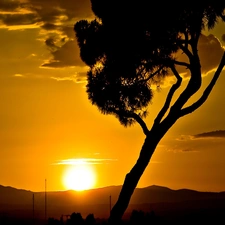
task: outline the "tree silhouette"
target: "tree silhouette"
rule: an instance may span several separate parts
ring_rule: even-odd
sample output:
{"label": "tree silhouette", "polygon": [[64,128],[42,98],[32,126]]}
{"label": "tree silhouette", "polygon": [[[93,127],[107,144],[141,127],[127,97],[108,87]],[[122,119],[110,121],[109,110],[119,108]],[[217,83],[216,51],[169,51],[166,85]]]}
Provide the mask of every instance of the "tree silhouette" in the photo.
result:
{"label": "tree silhouette", "polygon": [[[212,90],[225,64],[225,55],[222,49],[221,60],[210,82],[201,95],[194,103],[188,103],[190,98],[199,91],[202,84],[202,77],[204,70],[198,49],[199,40],[204,37],[201,32],[205,29],[212,29],[219,20],[225,22],[225,1],[206,1],[196,4],[196,2],[158,1],[137,0],[131,1],[107,0],[91,0],[93,13],[96,15],[93,21],[81,20],[76,23],[74,28],[80,51],[80,57],[89,67],[87,74],[87,92],[89,100],[104,114],[111,114],[117,117],[122,125],[127,126],[134,124],[135,122],[139,123],[145,135],[145,140],[136,163],[126,176],[118,199],[111,211],[109,221],[115,223],[120,221],[128,205],[132,195],[160,140],[178,119],[193,112],[205,102]],[[153,87],[160,87],[166,79],[175,79],[165,99],[165,103],[155,119],[150,130],[143,119],[147,116],[147,108],[153,97]],[[188,76],[188,83],[176,100],[173,95],[182,85],[184,72],[186,79]],[[178,53],[182,53],[182,58],[178,57]]]}
{"label": "tree silhouette", "polygon": [[68,225],[80,225],[84,224],[84,219],[82,217],[81,213],[77,213],[73,212],[70,216],[70,220],[69,218],[66,223]]}
{"label": "tree silhouette", "polygon": [[96,221],[94,217],[94,214],[88,214],[85,220],[85,225],[95,225],[96,223]]}

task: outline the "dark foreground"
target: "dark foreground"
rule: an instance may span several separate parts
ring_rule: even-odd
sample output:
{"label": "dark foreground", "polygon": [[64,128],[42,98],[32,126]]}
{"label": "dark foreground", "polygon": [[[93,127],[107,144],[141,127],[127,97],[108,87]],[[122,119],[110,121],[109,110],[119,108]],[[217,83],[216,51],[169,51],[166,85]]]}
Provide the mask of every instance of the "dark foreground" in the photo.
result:
{"label": "dark foreground", "polygon": [[[181,214],[174,215],[158,215],[153,211],[149,212],[145,212],[141,210],[133,210],[130,216],[122,220],[120,224],[115,224],[118,225],[166,225],[171,224],[175,225],[202,224],[215,224],[213,225],[221,224],[225,224],[225,209],[217,210],[211,210],[202,209],[202,210],[185,212]],[[95,218],[94,214],[88,214],[84,219],[80,213],[73,212],[72,214],[68,215],[61,215],[60,218],[37,219],[33,218],[28,219],[26,218],[16,218],[10,217],[6,215],[0,215],[0,224],[3,225],[64,225],[109,225],[107,219]]]}

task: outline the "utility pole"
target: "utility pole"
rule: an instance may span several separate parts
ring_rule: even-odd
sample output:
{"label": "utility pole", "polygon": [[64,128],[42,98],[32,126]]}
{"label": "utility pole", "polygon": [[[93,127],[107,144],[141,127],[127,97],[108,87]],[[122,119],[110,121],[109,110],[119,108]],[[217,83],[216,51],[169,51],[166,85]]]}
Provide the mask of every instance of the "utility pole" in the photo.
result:
{"label": "utility pole", "polygon": [[47,181],[45,178],[45,221],[47,221],[47,190],[46,192],[47,188]]}
{"label": "utility pole", "polygon": [[111,214],[111,194],[109,197],[109,211],[110,209],[109,214],[110,216]]}
{"label": "utility pole", "polygon": [[33,225],[34,223],[34,192],[33,194]]}

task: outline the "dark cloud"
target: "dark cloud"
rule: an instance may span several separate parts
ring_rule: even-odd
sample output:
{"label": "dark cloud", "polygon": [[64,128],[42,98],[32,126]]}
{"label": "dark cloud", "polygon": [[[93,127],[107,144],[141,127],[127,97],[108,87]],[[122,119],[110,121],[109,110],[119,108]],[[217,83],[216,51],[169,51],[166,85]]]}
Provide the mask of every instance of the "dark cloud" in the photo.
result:
{"label": "dark cloud", "polygon": [[60,47],[56,46],[53,40],[54,39],[47,39],[46,44],[50,49],[53,56],[53,58],[49,60],[49,62],[43,64],[42,67],[56,67],[54,68],[64,67],[81,66],[85,66],[85,64],[81,61],[78,51],[79,53],[78,45],[77,47],[77,42],[74,40],[69,40],[59,48]]}
{"label": "dark cloud", "polygon": [[[198,45],[199,55],[200,56],[202,72],[206,74],[216,68],[219,64],[221,59],[224,52],[224,50],[218,38],[211,34],[207,36],[202,34],[200,37]],[[186,55],[179,52],[177,55],[177,57],[178,61],[182,61],[186,62],[188,61]],[[189,76],[188,71],[189,70],[182,68],[184,67],[179,67],[179,72],[184,73],[186,73],[186,76]]]}
{"label": "dark cloud", "polygon": [[200,138],[225,138],[225,130],[215,130],[217,131],[212,131],[198,134],[191,136],[195,139]]}
{"label": "dark cloud", "polygon": [[6,0],[0,0],[0,12],[1,16],[5,15],[5,19],[1,18],[3,23],[8,26],[17,25],[24,25],[24,18],[30,19],[31,21],[26,23],[32,24],[33,19],[34,15],[38,20],[41,28],[49,30],[47,29],[51,28],[52,30],[53,24],[57,30],[61,26],[68,25],[70,22],[72,26],[76,20],[83,18],[88,18],[93,17],[93,13],[92,13],[90,0],[78,0],[74,1],[68,0],[30,0],[26,2],[21,0],[22,1]]}
{"label": "dark cloud", "polygon": [[223,42],[225,42],[225,34],[223,34],[222,37],[221,37]]}
{"label": "dark cloud", "polygon": [[47,0],[49,1],[41,0],[30,0],[30,5],[29,7],[36,12],[37,12],[40,17],[42,22],[42,23],[46,25],[41,28],[47,29],[50,27],[45,24],[54,24],[55,28],[59,28],[65,26],[69,24],[73,25],[75,21],[76,21],[82,18],[89,18],[93,17],[93,13],[92,13],[90,0],[78,0],[74,1],[68,0]]}
{"label": "dark cloud", "polygon": [[51,52],[54,52],[58,50],[59,48],[56,44],[54,38],[50,37],[46,39],[45,42],[45,43]]}
{"label": "dark cloud", "polygon": [[5,12],[16,11],[21,5],[22,4],[18,1],[12,0],[0,0],[0,12]]}
{"label": "dark cloud", "polygon": [[24,25],[29,25],[34,24],[39,21],[37,14],[29,13],[27,14],[0,14],[0,20],[7,26]]}
{"label": "dark cloud", "polygon": [[199,43],[199,55],[201,60],[202,70],[205,73],[212,70],[217,67],[220,62],[221,59],[224,52],[224,50],[218,38],[217,39],[214,35],[204,36],[206,35],[201,35]]}
{"label": "dark cloud", "polygon": [[[0,0],[0,19],[3,24],[9,27],[18,25],[30,25],[35,24],[45,31],[41,33],[46,36],[42,38],[52,55],[52,59],[42,65],[44,67],[50,67],[54,68],[70,66],[82,66],[84,65],[81,60],[79,55],[79,51],[75,39],[74,41],[75,35],[73,29],[74,23],[80,19],[94,18],[91,8],[91,4],[90,0],[78,0],[74,1],[68,0],[32,0],[26,1]],[[211,35],[208,36],[202,35],[199,42],[199,53],[201,58],[202,70],[205,74],[206,73],[212,70],[217,66],[224,51],[219,41],[215,36]],[[186,60],[185,58],[181,58],[185,55],[180,53],[179,58],[181,60]],[[63,38],[67,39],[64,43],[60,43]],[[181,70],[181,72],[186,72],[185,70]]]}
{"label": "dark cloud", "polygon": [[2,9],[2,13],[0,13],[0,19],[4,25],[9,26],[16,26],[36,24],[38,26],[43,30],[42,34],[43,38],[39,40],[44,40],[46,46],[52,55],[52,58],[43,64],[42,67],[49,67],[53,68],[77,66],[84,66],[84,64],[81,60],[79,54],[79,50],[76,41],[74,40],[75,36],[73,29],[74,23],[80,19],[84,19],[93,17],[90,0],[78,0],[74,1],[68,0],[31,0],[25,4],[24,1],[4,1],[0,0],[0,6]]}
{"label": "dark cloud", "polygon": [[48,23],[46,23],[40,27],[46,30],[58,30],[59,28],[59,26],[58,26],[53,23],[46,22]]}

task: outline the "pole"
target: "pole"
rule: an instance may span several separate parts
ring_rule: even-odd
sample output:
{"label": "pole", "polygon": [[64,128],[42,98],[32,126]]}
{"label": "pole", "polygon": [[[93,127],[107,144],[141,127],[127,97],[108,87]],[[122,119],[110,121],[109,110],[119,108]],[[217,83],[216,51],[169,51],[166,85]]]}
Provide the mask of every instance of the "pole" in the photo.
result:
{"label": "pole", "polygon": [[47,181],[45,178],[45,222],[47,219],[47,191],[46,193],[47,187]]}
{"label": "pole", "polygon": [[109,197],[109,211],[110,209],[109,213],[111,216],[111,194]]}
{"label": "pole", "polygon": [[34,223],[34,192],[33,194],[33,225]]}

